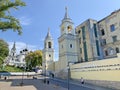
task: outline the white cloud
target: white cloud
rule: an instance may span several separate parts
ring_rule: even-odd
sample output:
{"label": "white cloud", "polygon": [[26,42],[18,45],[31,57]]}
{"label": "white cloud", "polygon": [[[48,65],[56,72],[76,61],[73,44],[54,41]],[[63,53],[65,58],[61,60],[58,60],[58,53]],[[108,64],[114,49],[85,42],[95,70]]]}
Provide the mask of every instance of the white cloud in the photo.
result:
{"label": "white cloud", "polygon": [[24,16],[23,16],[19,18],[21,25],[22,25],[26,26],[31,24],[31,19]]}
{"label": "white cloud", "polygon": [[[26,48],[26,46],[28,50],[31,51],[37,50],[39,47],[37,45],[33,45],[27,44],[23,42],[16,42],[16,48],[17,54],[22,50]],[[10,51],[13,46],[14,42],[8,42],[9,46]]]}

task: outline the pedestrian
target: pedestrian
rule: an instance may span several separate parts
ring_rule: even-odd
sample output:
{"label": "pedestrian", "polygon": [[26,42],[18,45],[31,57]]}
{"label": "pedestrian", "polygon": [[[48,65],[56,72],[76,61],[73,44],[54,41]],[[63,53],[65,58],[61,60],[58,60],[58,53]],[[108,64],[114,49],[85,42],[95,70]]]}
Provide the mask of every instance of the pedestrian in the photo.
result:
{"label": "pedestrian", "polygon": [[84,84],[84,80],[82,76],[81,79],[81,84]]}
{"label": "pedestrian", "polygon": [[49,84],[49,80],[47,80],[47,84]]}
{"label": "pedestrian", "polygon": [[4,80],[7,80],[7,77],[5,75]]}
{"label": "pedestrian", "polygon": [[54,74],[52,72],[52,78],[54,78]]}

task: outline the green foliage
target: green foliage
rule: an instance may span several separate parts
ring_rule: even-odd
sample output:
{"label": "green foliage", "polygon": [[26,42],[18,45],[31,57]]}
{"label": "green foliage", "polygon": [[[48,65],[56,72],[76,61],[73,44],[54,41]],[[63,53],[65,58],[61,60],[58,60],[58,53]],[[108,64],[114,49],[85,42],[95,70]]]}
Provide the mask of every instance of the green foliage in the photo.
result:
{"label": "green foliage", "polygon": [[0,39],[0,66],[2,64],[4,59],[8,56],[9,52],[8,44],[4,41],[5,40]]}
{"label": "green foliage", "polygon": [[37,66],[41,66],[42,64],[42,51],[41,50],[37,50],[33,52],[29,52],[26,56],[25,58],[26,62],[26,66],[31,70],[31,69],[36,67]]}
{"label": "green foliage", "polygon": [[13,29],[13,31],[17,31],[19,35],[20,33],[21,35],[22,31],[21,32],[22,28],[18,19],[13,16],[10,15],[10,9],[13,9],[11,8],[19,10],[18,9],[18,7],[21,6],[25,6],[25,3],[20,0],[0,0],[0,30],[5,31],[9,29]]}
{"label": "green foliage", "polygon": [[23,70],[23,69],[12,66],[5,66],[4,71],[1,69],[0,68],[0,72],[22,72]]}

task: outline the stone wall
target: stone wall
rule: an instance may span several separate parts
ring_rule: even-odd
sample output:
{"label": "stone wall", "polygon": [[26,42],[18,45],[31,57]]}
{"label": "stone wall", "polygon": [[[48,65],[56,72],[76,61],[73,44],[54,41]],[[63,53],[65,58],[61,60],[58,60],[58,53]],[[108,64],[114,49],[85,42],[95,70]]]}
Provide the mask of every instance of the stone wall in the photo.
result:
{"label": "stone wall", "polygon": [[85,80],[86,83],[92,84],[105,87],[114,89],[115,90],[120,90],[120,82],[114,81],[106,81],[94,80]]}
{"label": "stone wall", "polygon": [[87,83],[95,84],[111,88],[119,89],[120,90],[120,58],[109,58],[111,59],[107,59],[94,61],[82,63],[72,65],[70,68],[71,74],[71,78],[73,79],[80,80],[81,76],[82,77],[86,80]]}

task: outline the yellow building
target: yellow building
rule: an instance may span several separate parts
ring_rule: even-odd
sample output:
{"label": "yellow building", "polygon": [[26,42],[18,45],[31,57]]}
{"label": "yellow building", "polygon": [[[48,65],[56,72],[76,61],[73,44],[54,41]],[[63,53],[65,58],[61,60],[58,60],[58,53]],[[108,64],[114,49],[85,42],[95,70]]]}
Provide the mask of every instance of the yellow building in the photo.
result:
{"label": "yellow building", "polygon": [[80,80],[81,77],[85,79],[85,82],[91,83],[107,87],[114,88],[116,89],[114,90],[119,89],[120,89],[120,58],[120,54],[118,54],[119,56],[117,58],[113,58],[100,60],[88,62],[81,63],[75,64],[70,66],[71,76],[72,79]]}

